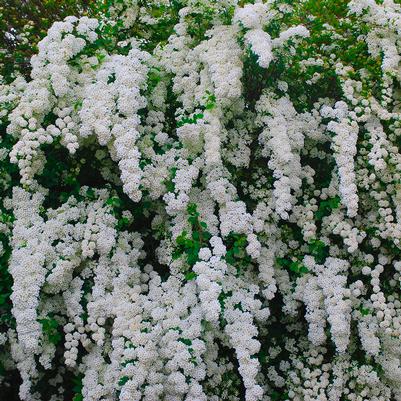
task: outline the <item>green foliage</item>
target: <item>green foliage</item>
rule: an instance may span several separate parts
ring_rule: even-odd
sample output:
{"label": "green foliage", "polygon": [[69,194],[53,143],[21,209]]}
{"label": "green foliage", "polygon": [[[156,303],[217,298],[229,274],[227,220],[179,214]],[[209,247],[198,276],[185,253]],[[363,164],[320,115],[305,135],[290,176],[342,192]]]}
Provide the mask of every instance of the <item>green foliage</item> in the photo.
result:
{"label": "green foliage", "polygon": [[359,310],[362,315],[362,316],[366,316],[372,314],[373,312],[372,310],[368,308],[364,308],[362,305],[359,309]]}
{"label": "green foliage", "polygon": [[237,276],[241,275],[248,268],[251,263],[251,257],[247,254],[246,249],[248,244],[247,239],[245,234],[230,233],[226,239],[226,245],[227,251],[225,256],[225,260],[231,265],[236,267],[237,271]]}
{"label": "green foliage", "polygon": [[49,342],[55,345],[59,344],[62,339],[62,335],[60,332],[60,327],[59,323],[54,317],[49,314],[47,318],[39,319],[38,318],[38,322],[42,324],[43,333],[47,336]]}
{"label": "green foliage", "polygon": [[201,113],[196,113],[198,114],[192,114],[192,116],[190,117],[185,117],[178,121],[177,122],[177,127],[180,127],[186,124],[196,124],[197,120],[201,119],[205,116]]}
{"label": "green foliage", "polygon": [[124,361],[122,364],[123,367],[125,367],[130,364],[135,364],[136,362],[136,360],[134,359],[129,359],[131,360]]}
{"label": "green foliage", "polygon": [[147,92],[151,93],[152,91],[162,79],[162,77],[160,69],[155,67],[151,67],[149,70],[147,80]]}
{"label": "green foliage", "polygon": [[175,185],[173,181],[175,177],[177,169],[176,167],[172,167],[170,170],[169,178],[165,180],[163,182],[166,187],[167,191],[172,192],[174,192],[175,189]]}
{"label": "green foliage", "polygon": [[122,203],[121,199],[119,197],[115,196],[113,196],[106,201],[106,205],[110,205],[114,210],[117,209],[121,209]]}
{"label": "green foliage", "polygon": [[[15,320],[11,312],[12,304],[10,298],[12,291],[13,282],[12,277],[8,270],[9,261],[12,251],[10,243],[10,236],[7,232],[7,226],[10,230],[15,219],[12,212],[4,207],[0,201],[0,225],[2,228],[0,231],[0,329],[5,331],[9,328],[15,328]],[[8,158],[0,158],[0,184],[3,197],[10,196],[11,192],[9,184],[18,177],[16,166],[10,164]],[[14,140],[9,136],[0,139],[1,148],[8,150],[14,145]],[[0,136],[5,128],[0,119]],[[1,17],[0,19],[0,27],[1,25]]]}
{"label": "green foliage", "polygon": [[[14,327],[15,323],[14,318],[11,313],[11,306],[10,296],[12,292],[12,288],[13,282],[12,277],[8,270],[8,264],[11,253],[11,248],[8,239],[4,233],[0,233],[0,243],[4,249],[2,253],[0,253],[0,327],[4,325],[7,327]],[[0,222],[13,221],[13,216],[6,213],[0,211]]]}
{"label": "green foliage", "polygon": [[[199,219],[200,214],[197,210],[196,204],[189,203],[187,207],[187,211],[189,215],[188,220],[192,230],[191,237],[188,237],[188,231],[183,231],[176,239],[177,246],[173,252],[173,259],[177,259],[184,255],[185,255],[187,264],[191,267],[198,261],[198,257],[199,251],[202,247],[206,246],[212,235],[207,230],[207,225]],[[191,271],[186,274],[186,280],[193,280],[197,275]]]}
{"label": "green foliage", "polygon": [[185,275],[185,279],[188,281],[194,280],[197,276],[195,272],[191,271],[189,273],[188,271]]}
{"label": "green foliage", "polygon": [[204,107],[206,110],[210,110],[214,108],[216,104],[216,96],[210,92],[208,91],[206,91],[206,95],[204,98],[205,103]]}
{"label": "green foliage", "polygon": [[315,259],[317,263],[322,264],[328,256],[329,254],[329,248],[323,241],[317,240],[313,240],[311,241],[310,241],[308,246],[309,250],[309,252]]}
{"label": "green foliage", "polygon": [[132,222],[130,218],[123,216],[123,212],[125,209],[126,204],[124,202],[119,196],[116,195],[111,197],[106,201],[106,205],[110,206],[111,208],[111,214],[113,214],[117,220],[116,229],[120,231],[128,229]]}
{"label": "green foliage", "polygon": [[192,345],[192,341],[189,339],[183,338],[181,337],[177,340],[183,343],[188,346],[191,346]]}
{"label": "green foliage", "polygon": [[288,393],[286,392],[272,391],[271,398],[272,401],[284,401],[288,400]]}
{"label": "green foliage", "polygon": [[129,379],[128,376],[124,376],[120,378],[118,382],[118,385],[121,386],[122,386],[127,383]]}
{"label": "green foliage", "polygon": [[59,21],[70,15],[96,15],[96,0],[28,0],[24,1],[16,0],[3,0],[0,4],[0,50],[0,74],[9,80],[13,77],[15,73],[21,73],[27,76],[30,71],[30,57],[37,52],[37,44],[46,35],[47,31],[55,21]]}
{"label": "green foliage", "polygon": [[221,291],[218,297],[219,305],[220,303],[220,307],[221,313],[220,311],[220,316],[219,323],[220,321],[220,326],[223,327],[226,325],[226,319],[224,318],[225,304],[225,300],[233,295],[231,290],[226,292],[225,291]]}
{"label": "green foliage", "polygon": [[276,261],[278,265],[293,273],[297,276],[301,276],[309,272],[307,268],[300,262],[298,261],[285,258],[277,258]]}
{"label": "green foliage", "polygon": [[[200,214],[197,210],[196,204],[188,204],[187,211],[189,215],[188,220],[191,226],[192,233],[190,238],[187,231],[183,231],[176,239],[177,246],[173,252],[173,259],[177,259],[185,254],[187,263],[191,268],[198,260],[199,250],[203,247],[208,246],[208,242],[212,235],[207,230],[207,224],[199,219]],[[247,269],[251,263],[251,257],[246,253],[247,240],[245,234],[230,233],[227,237],[226,244],[227,251],[225,256],[226,262],[237,268],[237,276],[241,275]],[[189,281],[195,279],[197,274],[191,271],[186,274],[185,278]]]}
{"label": "green foliage", "polygon": [[83,401],[83,397],[82,392],[83,385],[82,382],[83,376],[81,373],[73,378],[73,385],[72,390],[74,394],[72,401]]}
{"label": "green foliage", "polygon": [[320,202],[318,210],[315,213],[315,220],[320,221],[324,217],[330,215],[331,211],[334,209],[338,208],[340,205],[340,196],[336,196],[332,198],[329,198]]}

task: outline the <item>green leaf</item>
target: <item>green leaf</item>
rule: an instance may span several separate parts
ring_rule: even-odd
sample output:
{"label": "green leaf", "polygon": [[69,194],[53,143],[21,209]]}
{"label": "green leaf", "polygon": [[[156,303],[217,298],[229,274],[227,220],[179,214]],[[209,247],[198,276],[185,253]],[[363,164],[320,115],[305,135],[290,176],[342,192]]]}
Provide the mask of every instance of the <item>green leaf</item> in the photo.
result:
{"label": "green leaf", "polygon": [[183,254],[179,249],[175,249],[174,251],[173,249],[172,255],[172,259],[175,260],[179,259]]}
{"label": "green leaf", "polygon": [[77,100],[79,101],[75,102],[74,107],[74,111],[77,111],[81,109],[82,107],[83,101],[81,100]]}
{"label": "green leaf", "polygon": [[56,345],[61,341],[62,337],[60,333],[57,332],[54,334],[49,335],[49,339],[50,343],[54,344],[55,345]]}
{"label": "green leaf", "polygon": [[0,294],[0,305],[2,305],[6,303],[8,299],[10,294],[8,293],[4,293]]}
{"label": "green leaf", "polygon": [[193,226],[197,224],[198,219],[196,218],[198,217],[193,215],[188,218],[188,222]]}
{"label": "green leaf", "polygon": [[176,243],[179,245],[184,245],[187,238],[186,239],[187,233],[185,230],[176,238]]}
{"label": "green leaf", "polygon": [[122,204],[122,202],[120,198],[116,197],[110,197],[106,202],[106,204],[112,206],[114,208],[121,208]]}
{"label": "green leaf", "polygon": [[372,312],[369,308],[365,308],[361,306],[360,309],[361,314],[364,316],[371,314]]}
{"label": "green leaf", "polygon": [[95,198],[95,192],[93,188],[88,188],[87,192],[86,190],[86,195],[89,199],[94,200]]}
{"label": "green leaf", "polygon": [[195,272],[191,271],[187,273],[186,272],[185,279],[188,281],[194,280],[197,276],[197,274]]}
{"label": "green leaf", "polygon": [[129,379],[128,376],[124,376],[120,378],[118,384],[120,386],[122,386],[127,383]]}
{"label": "green leaf", "polygon": [[136,360],[132,359],[125,361],[122,363],[123,368],[124,367],[125,367],[130,364],[135,364],[136,362]]}
{"label": "green leaf", "polygon": [[188,346],[192,345],[192,341],[189,339],[184,338],[180,338],[177,340],[183,343]]}
{"label": "green leaf", "polygon": [[325,243],[319,240],[312,240],[309,244],[309,251],[315,258],[318,263],[323,263],[326,258],[328,255],[328,248],[325,244]]}
{"label": "green leaf", "polygon": [[38,319],[38,322],[41,323],[44,334],[46,335],[50,343],[56,345],[62,340],[62,336],[60,332],[58,331],[59,327],[59,322],[58,324],[57,320],[52,317],[42,319]]}

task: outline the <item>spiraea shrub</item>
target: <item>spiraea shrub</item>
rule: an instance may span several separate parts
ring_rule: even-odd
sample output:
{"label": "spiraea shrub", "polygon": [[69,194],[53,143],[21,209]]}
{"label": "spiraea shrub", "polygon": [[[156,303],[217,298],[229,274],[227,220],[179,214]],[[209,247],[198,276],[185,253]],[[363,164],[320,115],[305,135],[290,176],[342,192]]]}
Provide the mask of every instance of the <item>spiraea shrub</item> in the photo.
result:
{"label": "spiraea shrub", "polygon": [[31,60],[30,79],[4,80],[0,87],[0,178],[1,188],[0,211],[0,394],[23,401],[220,401],[401,401],[401,58],[401,6],[397,0],[254,0],[112,0],[97,4],[96,18],[71,16],[53,24]]}

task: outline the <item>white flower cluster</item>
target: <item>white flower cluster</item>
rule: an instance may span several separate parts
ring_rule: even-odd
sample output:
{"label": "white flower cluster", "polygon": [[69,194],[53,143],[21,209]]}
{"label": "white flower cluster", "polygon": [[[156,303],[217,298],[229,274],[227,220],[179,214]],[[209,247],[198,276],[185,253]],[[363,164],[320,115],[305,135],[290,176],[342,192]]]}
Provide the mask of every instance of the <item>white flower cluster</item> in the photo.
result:
{"label": "white flower cluster", "polygon": [[290,39],[294,37],[308,37],[309,35],[307,28],[301,25],[290,28],[280,33],[279,37],[272,40],[270,35],[262,29],[276,16],[277,12],[269,3],[256,2],[255,4],[247,4],[243,7],[237,9],[234,15],[234,22],[239,23],[243,27],[247,29],[244,39],[246,44],[249,45],[252,51],[258,58],[258,64],[263,68],[268,68],[274,57],[272,49],[281,47]]}
{"label": "white flower cluster", "polygon": [[127,56],[117,55],[112,56],[102,64],[96,75],[96,82],[89,86],[84,93],[82,108],[79,114],[82,124],[80,131],[82,138],[95,133],[101,146],[109,145],[112,158],[119,163],[124,192],[135,201],[140,201],[141,193],[139,189],[141,178],[141,170],[139,166],[140,154],[136,144],[139,136],[138,127],[141,122],[137,112],[146,106],[146,100],[140,93],[146,83],[147,68],[144,63],[147,54],[133,47]]}
{"label": "white flower cluster", "polygon": [[[86,46],[97,39],[96,29],[99,23],[96,19],[68,17],[62,22],[55,23],[49,31],[47,36],[39,43],[39,54],[32,59],[32,80],[28,84],[18,105],[10,115],[10,124],[7,129],[10,134],[19,137],[19,141],[15,145],[10,154],[11,161],[17,164],[20,170],[22,183],[30,185],[34,176],[42,170],[45,159],[40,148],[42,144],[50,144],[60,135],[70,152],[74,153],[78,147],[77,140],[77,128],[73,118],[69,116],[71,109],[69,105],[77,100],[76,83],[86,79],[79,77],[76,70],[71,66],[71,62]],[[59,117],[54,124],[43,125],[46,118],[52,111]]]}
{"label": "white flower cluster", "polygon": [[202,248],[200,251],[200,258],[204,260],[194,265],[193,270],[197,275],[196,282],[200,292],[199,297],[203,311],[205,315],[205,319],[211,322],[218,322],[221,311],[221,307],[218,299],[221,292],[221,282],[223,281],[226,268],[224,261],[217,257],[213,257],[207,262],[211,255],[209,248]]}
{"label": "white flower cluster", "polygon": [[358,199],[355,174],[354,159],[357,150],[356,146],[359,128],[356,122],[347,120],[348,109],[346,102],[337,102],[334,108],[326,106],[321,111],[323,117],[334,119],[327,126],[328,130],[334,133],[333,144],[333,149],[340,179],[339,188],[340,194],[343,202],[347,208],[347,212],[350,217],[355,217],[358,209]]}
{"label": "white flower cluster", "polygon": [[260,114],[258,124],[264,128],[259,137],[259,141],[263,148],[263,156],[271,156],[268,165],[272,171],[275,179],[273,193],[275,200],[275,209],[282,219],[288,219],[288,212],[292,207],[294,203],[294,195],[298,192],[301,185],[301,176],[302,169],[300,161],[299,153],[303,146],[304,136],[302,132],[302,123],[288,98],[282,98],[278,100],[270,99],[267,95],[262,95],[257,105],[257,109]]}

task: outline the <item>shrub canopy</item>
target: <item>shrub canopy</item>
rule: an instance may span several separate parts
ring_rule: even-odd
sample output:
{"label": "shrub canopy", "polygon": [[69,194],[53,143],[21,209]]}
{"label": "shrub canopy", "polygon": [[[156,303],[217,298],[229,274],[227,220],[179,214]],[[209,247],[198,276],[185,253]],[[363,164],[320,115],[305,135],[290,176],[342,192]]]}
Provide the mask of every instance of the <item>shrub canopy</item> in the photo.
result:
{"label": "shrub canopy", "polygon": [[[401,6],[394,0],[271,0],[267,1],[209,0],[110,0],[99,2],[36,2],[1,8],[4,53],[0,62],[4,77],[0,90],[0,180],[3,189],[0,200],[0,382],[10,398],[25,400],[216,401],[220,400],[313,401],[396,401],[401,399],[401,243],[401,127],[400,88]],[[38,43],[29,68],[23,64]]]}

